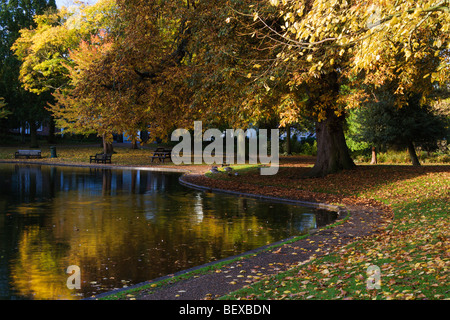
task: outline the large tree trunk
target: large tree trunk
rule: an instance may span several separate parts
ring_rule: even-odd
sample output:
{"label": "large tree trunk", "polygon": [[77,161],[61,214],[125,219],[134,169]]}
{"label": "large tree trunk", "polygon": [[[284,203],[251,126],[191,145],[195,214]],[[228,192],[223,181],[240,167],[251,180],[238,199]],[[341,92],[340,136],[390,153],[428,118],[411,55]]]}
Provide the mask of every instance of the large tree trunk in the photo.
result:
{"label": "large tree trunk", "polygon": [[377,160],[376,147],[372,147],[372,157],[370,165],[371,164],[377,164]]}
{"label": "large tree trunk", "polygon": [[316,163],[307,176],[320,177],[346,169],[351,169],[355,168],[355,164],[351,158],[349,152],[345,139],[343,127],[345,119],[345,115],[337,116],[335,107],[330,101],[336,101],[339,96],[340,87],[339,82],[339,76],[337,72],[331,72],[321,77],[319,81],[322,88],[313,99],[321,101],[325,96],[328,101],[323,105],[329,105],[325,110],[325,119],[316,123],[317,155]]}
{"label": "large tree trunk", "polygon": [[47,139],[48,143],[53,144],[56,142],[55,129],[55,122],[53,117],[50,117],[49,122],[49,131]]}
{"label": "large tree trunk", "polygon": [[131,149],[139,149],[138,146],[138,145],[137,141],[133,139],[131,143]]}
{"label": "large tree trunk", "polygon": [[103,153],[106,154],[112,154],[114,150],[113,151],[113,146],[111,142],[108,142],[108,139],[106,138],[106,134],[103,134],[102,138],[103,144]]}
{"label": "large tree trunk", "polygon": [[408,152],[413,166],[420,166],[420,162],[419,161],[416,153],[415,150],[414,146],[412,142],[409,142],[408,146]]}
{"label": "large tree trunk", "polygon": [[289,156],[290,155],[292,154],[291,149],[291,127],[288,125],[286,128],[286,152]]}
{"label": "large tree trunk", "polygon": [[344,117],[338,117],[332,109],[327,112],[326,120],[316,123],[317,153],[317,157],[315,165],[308,174],[308,176],[319,177],[342,170],[355,168],[355,165],[349,154],[344,135],[343,127]]}

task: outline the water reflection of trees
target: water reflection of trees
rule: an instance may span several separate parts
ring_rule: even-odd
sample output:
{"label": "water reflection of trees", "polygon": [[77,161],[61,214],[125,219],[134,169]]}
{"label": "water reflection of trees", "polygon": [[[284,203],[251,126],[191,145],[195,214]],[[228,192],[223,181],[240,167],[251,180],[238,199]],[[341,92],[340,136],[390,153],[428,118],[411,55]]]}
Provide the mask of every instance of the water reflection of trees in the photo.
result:
{"label": "water reflection of trees", "polygon": [[39,200],[51,198],[58,192],[63,191],[79,190],[81,192],[89,191],[91,194],[112,195],[122,191],[126,191],[136,193],[145,193],[153,191],[164,191],[168,182],[175,182],[178,177],[175,173],[171,175],[135,170],[118,170],[98,168],[84,169],[86,168],[69,168],[32,165],[15,165],[14,170],[8,174],[7,172],[2,172],[2,177],[5,183],[0,186],[1,190],[8,193],[13,193],[18,202],[30,202],[34,200]]}
{"label": "water reflection of trees", "polygon": [[11,258],[10,276],[21,296],[33,294],[43,299],[74,298],[66,287],[65,269],[72,264],[80,266],[82,273],[82,291],[85,295],[121,287],[123,279],[136,283],[248,250],[281,239],[305,224],[318,223],[314,214],[301,214],[291,206],[267,203],[250,199],[193,191],[180,186],[177,174],[164,174],[134,170],[124,170],[18,166],[10,173],[0,170],[0,178],[5,178],[6,184],[0,186],[8,195],[1,199],[10,215],[8,220],[0,224],[0,234],[8,227],[5,243],[0,244],[0,249]]}

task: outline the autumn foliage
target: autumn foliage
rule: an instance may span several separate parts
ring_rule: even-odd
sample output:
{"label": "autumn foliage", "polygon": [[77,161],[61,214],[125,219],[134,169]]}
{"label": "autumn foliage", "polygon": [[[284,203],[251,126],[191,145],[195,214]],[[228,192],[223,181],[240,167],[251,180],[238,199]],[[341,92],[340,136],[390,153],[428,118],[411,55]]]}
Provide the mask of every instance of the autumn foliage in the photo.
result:
{"label": "autumn foliage", "polygon": [[[315,124],[318,143],[317,161],[309,175],[318,176],[356,167],[350,157],[343,132],[348,109],[359,107],[379,85],[390,84],[395,100],[394,109],[407,104],[412,95],[420,95],[424,104],[438,83],[445,84],[448,71],[449,22],[447,1],[391,1],[381,0],[363,1],[285,0],[237,1],[149,1],[102,0],[90,9],[89,5],[59,24],[47,23],[40,29],[24,31],[21,39],[17,41],[18,54],[23,61],[22,80],[30,90],[40,90],[34,83],[60,89],[56,95],[58,102],[52,109],[60,127],[95,132],[109,143],[113,133],[126,134],[138,141],[137,131],[148,131],[152,138],[168,139],[172,129],[179,127],[192,128],[194,120],[202,120],[211,127],[236,127],[272,123],[280,127],[293,125],[307,119]],[[35,34],[47,35],[47,57],[37,63],[35,54],[26,54],[41,42],[33,38]],[[80,33],[78,46],[70,46],[72,32]],[[64,88],[57,87],[53,81],[59,78],[67,79]],[[55,16],[45,16],[37,19],[50,20]]]}

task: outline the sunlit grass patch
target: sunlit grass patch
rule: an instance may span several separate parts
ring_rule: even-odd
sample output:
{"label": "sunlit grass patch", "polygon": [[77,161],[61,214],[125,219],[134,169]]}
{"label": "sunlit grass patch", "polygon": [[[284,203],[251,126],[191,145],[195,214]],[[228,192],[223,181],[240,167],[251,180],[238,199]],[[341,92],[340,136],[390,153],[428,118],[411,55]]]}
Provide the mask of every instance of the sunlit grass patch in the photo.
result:
{"label": "sunlit grass patch", "polygon": [[[442,299],[450,299],[450,292],[448,288],[450,269],[450,203],[449,192],[450,170],[444,168],[435,172],[419,172],[416,176],[401,180],[391,176],[391,181],[361,192],[361,196],[375,198],[392,206],[395,217],[391,224],[384,230],[377,234],[341,248],[337,251],[237,291],[223,298],[226,299],[309,299],[331,300],[336,299],[381,299],[385,300]],[[368,266],[377,266],[380,271],[381,286],[378,290],[367,286],[367,270]]]}

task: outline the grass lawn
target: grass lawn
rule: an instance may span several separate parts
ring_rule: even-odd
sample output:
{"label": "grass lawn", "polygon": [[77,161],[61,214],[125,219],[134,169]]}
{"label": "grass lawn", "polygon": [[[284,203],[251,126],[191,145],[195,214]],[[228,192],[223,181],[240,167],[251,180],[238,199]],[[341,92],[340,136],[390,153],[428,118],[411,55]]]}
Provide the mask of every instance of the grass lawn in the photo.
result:
{"label": "grass lawn", "polygon": [[[45,162],[57,164],[62,163],[89,164],[90,156],[98,153],[102,153],[103,149],[98,145],[56,145],[57,158],[50,158],[50,145],[44,144],[38,149],[41,150],[42,159],[38,159],[26,160],[32,162]],[[123,166],[136,166],[151,165],[151,156],[156,148],[156,145],[150,145],[149,147],[140,149],[131,149],[129,145],[115,146],[112,158],[112,164]],[[0,147],[0,159],[9,160],[14,160],[14,152],[20,149],[31,149],[26,147]],[[160,164],[156,160],[153,164],[154,165]],[[169,162],[165,161],[167,165]]]}
{"label": "grass lawn", "polygon": [[[391,224],[379,234],[364,238],[325,256],[316,257],[306,264],[294,268],[278,275],[229,294],[224,299],[351,299],[450,299],[450,218],[450,165],[417,167],[408,166],[378,166],[361,166],[357,170],[344,172],[317,179],[291,179],[306,168],[289,166],[280,169],[279,175],[264,180],[256,174],[256,170],[252,173],[246,167],[246,172],[241,175],[241,180],[262,185],[267,184],[299,189],[306,189],[351,198],[374,199],[390,206],[395,214]],[[369,279],[368,266],[375,266],[379,272],[379,288]],[[229,179],[222,175],[219,179]]]}

